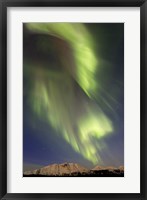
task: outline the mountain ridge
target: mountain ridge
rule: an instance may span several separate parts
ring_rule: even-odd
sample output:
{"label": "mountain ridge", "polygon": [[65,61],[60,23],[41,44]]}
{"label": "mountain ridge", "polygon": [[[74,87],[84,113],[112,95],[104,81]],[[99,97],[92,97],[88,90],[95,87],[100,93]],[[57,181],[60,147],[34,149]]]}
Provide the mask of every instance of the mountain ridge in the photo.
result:
{"label": "mountain ridge", "polygon": [[23,175],[24,177],[29,176],[54,176],[58,177],[71,176],[108,176],[124,176],[124,168],[125,167],[121,166],[117,168],[112,166],[105,167],[96,165],[93,169],[89,169],[77,163],[69,163],[65,162],[65,163],[58,164],[54,164],[48,165],[44,167],[37,169],[29,171],[24,172]]}

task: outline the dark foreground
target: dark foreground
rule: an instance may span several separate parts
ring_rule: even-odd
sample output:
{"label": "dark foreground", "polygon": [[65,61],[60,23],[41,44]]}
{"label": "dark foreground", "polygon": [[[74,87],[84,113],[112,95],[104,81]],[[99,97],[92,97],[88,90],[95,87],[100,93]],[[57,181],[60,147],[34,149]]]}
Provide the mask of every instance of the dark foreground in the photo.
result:
{"label": "dark foreground", "polygon": [[23,177],[124,177],[124,172],[119,170],[112,171],[106,170],[100,170],[98,171],[90,171],[86,173],[80,173],[64,174],[60,175],[56,174],[57,175],[49,175],[33,174],[27,174],[29,175],[24,174]]}

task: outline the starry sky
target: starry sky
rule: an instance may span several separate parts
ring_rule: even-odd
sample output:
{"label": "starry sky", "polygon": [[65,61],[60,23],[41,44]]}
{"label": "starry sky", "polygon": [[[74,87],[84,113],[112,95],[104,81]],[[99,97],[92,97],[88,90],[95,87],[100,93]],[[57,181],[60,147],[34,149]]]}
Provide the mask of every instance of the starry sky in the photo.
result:
{"label": "starry sky", "polygon": [[62,163],[67,162],[78,163],[88,168],[92,168],[97,165],[108,166],[116,166],[124,165],[124,23],[24,23],[23,28],[23,171],[30,170],[55,163]]}

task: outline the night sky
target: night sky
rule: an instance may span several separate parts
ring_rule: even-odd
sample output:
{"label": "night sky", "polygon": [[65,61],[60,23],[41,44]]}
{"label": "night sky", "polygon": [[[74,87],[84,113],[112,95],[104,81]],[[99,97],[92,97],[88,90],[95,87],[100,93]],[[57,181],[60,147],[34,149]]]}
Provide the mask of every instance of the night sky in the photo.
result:
{"label": "night sky", "polygon": [[33,169],[55,163],[62,163],[67,162],[78,163],[91,169],[97,165],[108,166],[116,166],[124,165],[124,23],[29,23],[25,23],[23,29],[23,125],[23,161],[24,171]]}

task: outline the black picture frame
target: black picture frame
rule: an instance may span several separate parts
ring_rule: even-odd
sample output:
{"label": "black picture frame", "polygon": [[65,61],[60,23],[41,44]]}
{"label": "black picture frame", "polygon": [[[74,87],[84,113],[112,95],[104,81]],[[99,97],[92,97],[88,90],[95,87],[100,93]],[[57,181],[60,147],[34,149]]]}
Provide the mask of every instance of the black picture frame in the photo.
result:
{"label": "black picture frame", "polygon": [[[146,56],[147,50],[147,0],[82,0],[20,0],[1,0],[0,5],[0,199],[94,199],[105,199],[103,200],[111,199],[115,199],[119,200],[126,199],[126,200],[135,199],[143,200],[147,199],[147,192],[146,187],[147,175],[146,171],[147,167],[147,153],[146,122],[146,106],[147,94],[146,90],[147,82],[146,84],[147,62]],[[141,70],[141,82],[140,86],[141,92],[140,98],[141,102],[140,106],[141,112],[140,125],[141,123],[140,133],[141,141],[140,145],[141,149],[140,159],[141,157],[140,167],[141,165],[140,178],[141,178],[140,185],[140,193],[122,193],[124,194],[116,193],[107,194],[98,193],[84,194],[68,193],[63,194],[57,193],[55,194],[51,193],[47,194],[45,193],[43,194],[39,193],[35,194],[11,193],[7,193],[7,138],[7,88],[7,8],[10,7],[48,7],[46,6],[53,7],[51,6],[66,7],[104,7],[140,7],[141,21],[141,26],[140,30],[141,36],[140,40],[141,42],[141,64],[140,62]]]}

